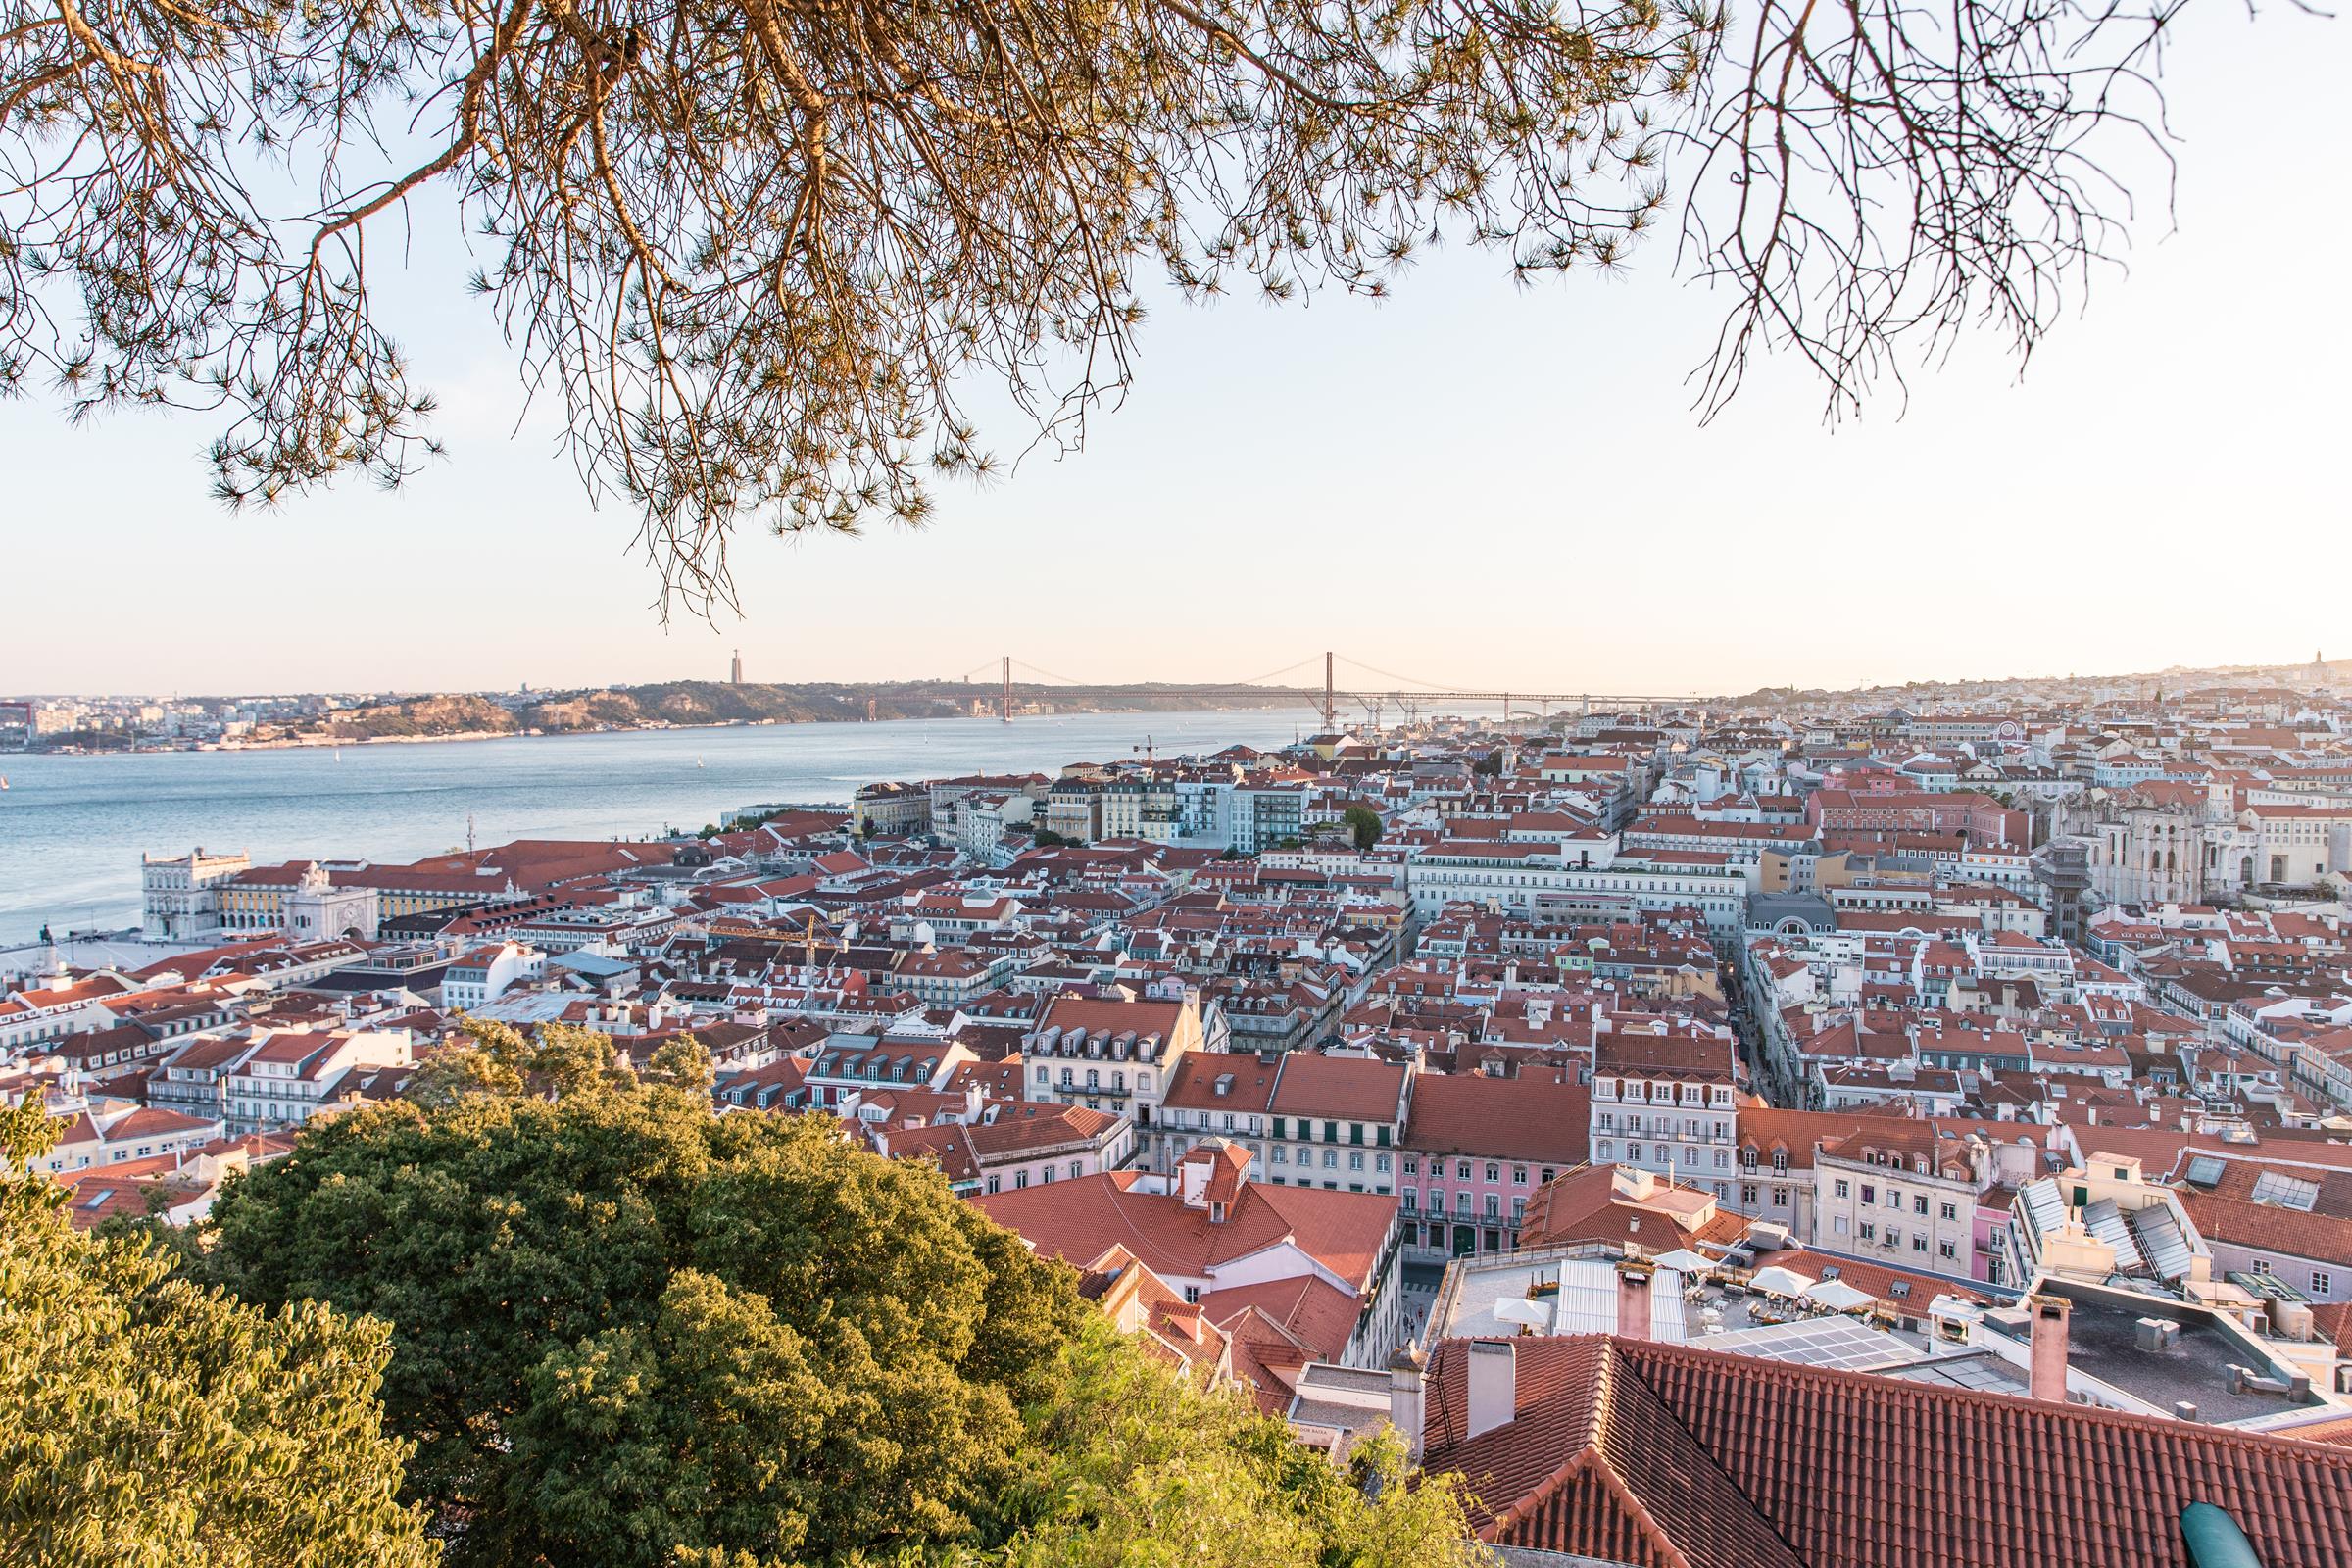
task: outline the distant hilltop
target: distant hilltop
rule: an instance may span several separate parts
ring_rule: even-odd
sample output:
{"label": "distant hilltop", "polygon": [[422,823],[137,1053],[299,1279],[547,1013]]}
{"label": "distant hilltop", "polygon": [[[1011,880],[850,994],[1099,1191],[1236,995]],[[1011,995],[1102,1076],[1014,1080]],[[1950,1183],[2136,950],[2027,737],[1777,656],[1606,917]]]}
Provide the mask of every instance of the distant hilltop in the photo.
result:
{"label": "distant hilltop", "polygon": [[[433,694],[400,698],[333,711],[256,733],[255,739],[361,741],[723,725],[940,718],[994,713],[1000,687],[948,681],[806,685],[682,681],[648,685],[507,696]],[[1016,712],[1173,711],[1314,706],[1320,695],[1269,686],[1259,694],[1174,684],[1093,689],[1015,684],[1013,694]]]}

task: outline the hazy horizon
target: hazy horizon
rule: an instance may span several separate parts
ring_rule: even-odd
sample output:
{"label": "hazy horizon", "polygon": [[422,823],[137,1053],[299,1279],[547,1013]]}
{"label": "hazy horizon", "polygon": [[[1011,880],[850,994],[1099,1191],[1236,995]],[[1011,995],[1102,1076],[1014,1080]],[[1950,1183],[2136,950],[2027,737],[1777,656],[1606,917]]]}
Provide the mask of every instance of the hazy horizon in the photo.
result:
{"label": "hazy horizon", "polygon": [[[1685,375],[1700,360],[1721,302],[1669,278],[1670,243],[1639,249],[1626,275],[1512,286],[1500,256],[1454,247],[1432,253],[1383,305],[1327,294],[1301,306],[1187,308],[1156,292],[1128,407],[1096,417],[1089,451],[1062,463],[1035,456],[985,489],[946,484],[928,530],[773,541],[749,524],[735,546],[744,620],[661,625],[625,509],[593,510],[463,277],[469,264],[444,213],[418,208],[413,272],[390,275],[387,318],[443,406],[434,427],[452,453],[395,496],[349,484],[268,513],[225,515],[205,498],[209,416],[138,411],[75,427],[36,399],[0,406],[0,458],[15,478],[0,689],[26,692],[484,691],[723,678],[734,649],[762,682],[954,678],[1004,654],[1093,681],[1235,682],[1331,647],[1443,685],[1671,694],[2306,662],[2339,621],[2326,584],[2351,572],[2340,446],[2352,401],[2331,369],[2352,335],[2352,305],[2333,277],[2352,219],[2316,195],[2340,182],[2334,85],[2352,71],[2352,28],[2326,19],[2188,13],[2167,60],[2181,163],[2178,232],[2150,214],[2127,276],[2105,275],[2025,375],[1977,336],[1838,429],[1822,424],[1823,389],[1783,359],[1766,364],[1720,421],[1698,425]],[[1019,432],[995,422],[982,435],[1009,458]]]}
{"label": "hazy horizon", "polygon": [[[2149,679],[2182,673],[2297,669],[2311,662],[2309,657],[2272,661],[2230,660],[2134,669],[2086,669],[2065,672],[1913,675],[1855,686],[1802,686],[1796,689],[1836,693],[1913,686],[1986,686],[2074,681],[2111,682]],[[114,690],[0,690],[6,698],[102,700],[137,697],[183,701],[362,694],[390,698],[437,695],[511,695],[520,686],[412,687],[363,683],[348,686],[186,690],[124,688]],[[874,675],[768,681],[747,671],[746,684],[788,686],[872,686],[952,684],[966,678],[979,695],[995,690],[1000,678],[994,663],[980,675]],[[1182,690],[1247,684],[1170,674],[1096,683],[1052,682],[1015,669],[1015,689],[1026,691],[1062,685],[1077,691],[1153,686]],[[713,674],[680,674],[642,680],[594,681],[530,687],[533,694],[619,689],[687,681],[727,684],[726,670]],[[1410,690],[1404,683],[1382,681],[1342,669],[1335,684],[1342,691]],[[1320,692],[1320,675],[1313,679],[1251,683],[1272,692]],[[1727,698],[1787,683],[1761,683],[1739,688],[1729,685],[1694,691],[1696,697]],[[1433,686],[1424,694],[1436,700],[1472,691]],[[1642,695],[1665,698],[1683,695],[1659,691]],[[1544,695],[1545,689],[1530,686],[1524,695]],[[2327,656],[2328,665],[2344,662],[2344,657]],[[1309,657],[1319,666],[1320,654]]]}

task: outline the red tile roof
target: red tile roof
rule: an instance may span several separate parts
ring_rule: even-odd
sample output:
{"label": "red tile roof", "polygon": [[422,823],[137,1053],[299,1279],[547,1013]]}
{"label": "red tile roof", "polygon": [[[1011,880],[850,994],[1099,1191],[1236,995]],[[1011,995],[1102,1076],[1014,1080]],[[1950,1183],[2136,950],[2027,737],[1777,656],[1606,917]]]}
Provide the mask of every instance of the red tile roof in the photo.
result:
{"label": "red tile roof", "polygon": [[1466,1154],[1565,1166],[1583,1161],[1589,1142],[1590,1089],[1554,1075],[1530,1071],[1512,1079],[1478,1074],[1423,1075],[1416,1081],[1403,1148],[1424,1153]]}
{"label": "red tile roof", "polygon": [[1812,1568],[2155,1568],[2187,1563],[2177,1521],[2189,1501],[2216,1502],[2234,1516],[2270,1568],[2352,1562],[2352,1450],[2186,1423],[1641,1342],[1580,1337],[1517,1339],[1515,1419],[1472,1439],[1465,1435],[1467,1341],[1441,1344],[1430,1371],[1427,1460],[1433,1469],[1461,1471],[1483,1503],[1474,1520],[1489,1541],[1642,1564],[1802,1564]]}
{"label": "red tile roof", "polygon": [[1204,1208],[1189,1208],[1178,1198],[1136,1190],[1143,1173],[1126,1170],[975,1198],[971,1200],[993,1219],[1018,1232],[1041,1252],[1083,1266],[1113,1245],[1123,1245],[1153,1271],[1170,1278],[1202,1279],[1224,1264],[1290,1241],[1340,1279],[1363,1282],[1377,1262],[1398,1211],[1398,1200],[1390,1196],[1247,1184],[1241,1189],[1224,1224],[1212,1224]]}
{"label": "red tile roof", "polygon": [[1285,1056],[1271,1105],[1277,1114],[1373,1122],[1396,1120],[1407,1073],[1403,1065],[1365,1058],[1332,1057],[1297,1051]]}

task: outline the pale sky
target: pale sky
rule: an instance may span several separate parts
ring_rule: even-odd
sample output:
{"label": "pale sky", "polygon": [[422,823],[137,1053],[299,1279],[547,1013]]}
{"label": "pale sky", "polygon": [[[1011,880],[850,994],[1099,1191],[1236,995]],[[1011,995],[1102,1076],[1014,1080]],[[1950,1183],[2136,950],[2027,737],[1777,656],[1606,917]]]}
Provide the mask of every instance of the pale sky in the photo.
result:
{"label": "pale sky", "polygon": [[2352,69],[2352,24],[2217,5],[2187,14],[2168,73],[2182,170],[2179,230],[2144,221],[2130,277],[2103,278],[2085,314],[2061,325],[2021,383],[1986,341],[1913,378],[1910,405],[1826,430],[1819,388],[1788,364],[1766,366],[1729,416],[1701,429],[1682,382],[1714,326],[1717,305],[1670,276],[1665,243],[1636,253],[1631,275],[1511,286],[1499,256],[1456,249],[1422,263],[1384,305],[1326,295],[1306,307],[1160,305],[1145,331],[1136,392],[1073,460],[1033,459],[989,488],[946,487],[930,527],[850,540],[740,540],[741,622],[660,624],[626,512],[592,510],[540,416],[510,440],[521,397],[480,303],[428,276],[402,289],[395,328],[445,407],[436,427],[452,455],[393,497],[355,484],[265,514],[225,516],[205,496],[205,417],[135,415],[77,431],[34,402],[1,406],[0,692],[498,688],[721,677],[738,646],[755,680],[956,677],[1004,654],[1081,679],[1239,680],[1332,648],[1386,669],[1460,686],[1645,693],[2100,670],[2352,654],[2352,537],[2346,508],[2346,139],[2335,105]]}

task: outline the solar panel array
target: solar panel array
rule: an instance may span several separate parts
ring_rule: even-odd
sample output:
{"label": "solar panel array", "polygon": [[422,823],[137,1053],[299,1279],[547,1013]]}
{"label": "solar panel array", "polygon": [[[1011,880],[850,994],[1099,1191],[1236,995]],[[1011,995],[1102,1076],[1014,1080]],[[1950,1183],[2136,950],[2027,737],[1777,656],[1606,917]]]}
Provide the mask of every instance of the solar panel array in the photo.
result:
{"label": "solar panel array", "polygon": [[1843,1370],[1863,1369],[1921,1359],[1920,1351],[1894,1337],[1841,1315],[1701,1336],[1693,1342],[1699,1348],[1780,1361]]}
{"label": "solar panel array", "polygon": [[2171,1207],[2165,1204],[2153,1204],[2133,1212],[2129,1218],[2133,1233],[2156,1275],[2164,1280],[2178,1280],[2187,1276],[2193,1259],[2193,1250]]}

